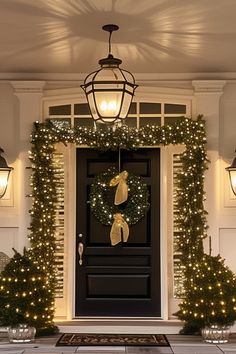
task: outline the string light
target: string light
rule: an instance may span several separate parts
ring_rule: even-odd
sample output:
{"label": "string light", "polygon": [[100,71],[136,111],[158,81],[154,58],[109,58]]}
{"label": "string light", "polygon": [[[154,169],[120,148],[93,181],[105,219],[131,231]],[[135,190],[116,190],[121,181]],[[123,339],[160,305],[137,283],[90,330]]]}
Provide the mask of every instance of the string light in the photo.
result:
{"label": "string light", "polygon": [[[26,323],[36,328],[38,333],[43,332],[53,333],[56,329],[53,323],[54,305],[53,297],[51,295],[51,289],[49,289],[49,284],[47,280],[47,275],[38,267],[37,267],[29,257],[29,253],[24,248],[24,253],[22,255],[15,251],[15,254],[0,275],[0,316],[1,324],[7,326],[14,326],[22,323]],[[15,273],[14,278],[8,275]],[[42,319],[42,315],[44,315],[44,320]]]}
{"label": "string light", "polygon": [[148,200],[149,196],[148,192],[147,185],[142,182],[141,178],[135,175],[129,173],[127,180],[128,187],[128,193],[129,197],[127,202],[125,208],[120,209],[119,206],[115,206],[114,203],[110,203],[107,201],[107,197],[111,191],[110,183],[111,179],[115,176],[119,174],[118,170],[115,168],[110,168],[96,176],[95,180],[91,186],[89,200],[91,211],[100,222],[105,225],[112,225],[113,221],[113,214],[120,212],[129,225],[133,225],[137,223],[141,218],[145,216],[150,206]]}
{"label": "string light", "polygon": [[[236,279],[234,274],[229,268],[225,266],[224,261],[219,255],[214,257],[210,255],[205,254],[192,275],[191,279],[185,279],[186,290],[185,299],[180,306],[180,310],[178,312],[178,317],[185,321],[184,333],[191,329],[196,331],[206,326],[216,325],[229,326],[233,324],[236,319],[236,307],[234,307],[236,290]],[[192,313],[190,309],[197,308],[199,312]],[[200,317],[197,315],[201,313]],[[194,287],[194,293],[192,290]]]}
{"label": "string light", "polygon": [[[176,216],[175,225],[181,233],[178,244],[178,251],[181,255],[181,261],[186,281],[186,294],[195,287],[194,293],[199,297],[195,302],[199,304],[196,319],[200,320],[205,316],[205,312],[201,309],[201,305],[207,306],[207,302],[204,296],[205,286],[196,285],[198,281],[207,281],[207,276],[201,272],[203,263],[202,259],[204,255],[202,240],[207,237],[207,231],[206,212],[204,208],[204,175],[208,163],[205,146],[206,141],[204,120],[200,116],[195,120],[184,118],[171,126],[148,126],[137,129],[125,126],[119,127],[114,131],[108,128],[106,132],[85,127],[72,128],[65,122],[53,122],[35,123],[32,139],[32,148],[30,154],[30,159],[32,163],[32,207],[30,211],[31,221],[29,238],[31,243],[31,257],[33,261],[47,276],[49,290],[48,297],[53,303],[56,280],[56,272],[54,258],[56,249],[55,240],[55,206],[57,199],[57,182],[55,178],[52,160],[55,144],[61,142],[65,144],[70,143],[78,145],[86,145],[101,150],[134,149],[138,147],[158,145],[163,146],[171,144],[184,144],[186,148],[180,159],[183,169],[178,175],[177,202],[177,208],[180,212]],[[184,309],[189,318],[194,318],[193,313],[190,309],[193,303],[191,298],[190,305],[186,305]],[[209,281],[206,286],[209,292],[208,286],[213,286]],[[222,291],[223,287],[217,285],[217,289]],[[222,280],[218,280],[221,284],[225,284]],[[108,218],[112,213],[107,212]],[[188,264],[195,264],[194,268]],[[222,273],[226,275],[223,268]],[[204,262],[208,264],[208,259]],[[188,281],[193,278],[193,282]]]}

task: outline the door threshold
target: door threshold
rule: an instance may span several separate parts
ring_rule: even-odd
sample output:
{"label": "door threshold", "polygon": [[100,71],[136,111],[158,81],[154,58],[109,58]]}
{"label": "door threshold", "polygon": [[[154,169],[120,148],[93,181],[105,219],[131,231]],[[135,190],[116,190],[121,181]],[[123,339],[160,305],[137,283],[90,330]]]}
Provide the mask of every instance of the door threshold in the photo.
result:
{"label": "door threshold", "polygon": [[138,316],[133,317],[129,316],[129,317],[122,316],[124,317],[118,316],[120,317],[98,316],[89,317],[87,316],[78,316],[80,317],[75,317],[71,320],[74,321],[78,321],[82,320],[87,321],[118,321],[116,322],[123,321],[163,321],[163,318],[159,317],[136,317]]}
{"label": "door threshold", "polygon": [[117,320],[118,319],[99,319],[95,318],[91,319],[79,318],[81,319],[74,319],[70,321],[56,321],[55,323],[59,328],[60,332],[65,333],[106,333],[137,334],[145,334],[149,333],[162,334],[178,334],[183,327],[183,323],[179,320],[175,320],[148,319],[139,319],[125,318]]}

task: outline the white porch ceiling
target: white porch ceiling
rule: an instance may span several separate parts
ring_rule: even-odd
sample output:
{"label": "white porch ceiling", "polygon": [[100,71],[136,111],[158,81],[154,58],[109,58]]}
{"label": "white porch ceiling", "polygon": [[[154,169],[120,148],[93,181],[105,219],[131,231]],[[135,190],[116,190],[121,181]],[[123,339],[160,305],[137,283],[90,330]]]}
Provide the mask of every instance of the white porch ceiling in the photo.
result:
{"label": "white porch ceiling", "polygon": [[103,24],[114,23],[120,25],[120,30],[113,34],[112,51],[115,56],[121,58],[123,62],[122,67],[136,73],[197,73],[236,72],[236,0],[36,0],[0,0],[0,73],[86,73],[98,68],[98,60],[107,56],[108,46],[108,33],[101,30]]}

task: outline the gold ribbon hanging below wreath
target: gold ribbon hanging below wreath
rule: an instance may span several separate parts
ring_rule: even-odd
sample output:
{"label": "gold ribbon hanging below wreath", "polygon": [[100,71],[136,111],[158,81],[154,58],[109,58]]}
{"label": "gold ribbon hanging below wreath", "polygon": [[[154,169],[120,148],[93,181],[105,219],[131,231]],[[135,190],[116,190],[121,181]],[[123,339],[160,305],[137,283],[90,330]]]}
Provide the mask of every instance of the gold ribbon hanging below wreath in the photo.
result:
{"label": "gold ribbon hanging below wreath", "polygon": [[117,205],[119,205],[126,201],[128,198],[128,186],[126,182],[127,176],[128,178],[128,173],[127,171],[123,171],[118,175],[111,179],[110,184],[111,187],[118,185],[116,191],[114,204]]}
{"label": "gold ribbon hanging below wreath", "polygon": [[113,215],[114,221],[112,225],[111,232],[110,230],[111,245],[114,246],[120,242],[122,241],[122,235],[123,233],[123,242],[127,242],[129,235],[129,227],[127,223],[124,219],[120,213],[117,213]]}

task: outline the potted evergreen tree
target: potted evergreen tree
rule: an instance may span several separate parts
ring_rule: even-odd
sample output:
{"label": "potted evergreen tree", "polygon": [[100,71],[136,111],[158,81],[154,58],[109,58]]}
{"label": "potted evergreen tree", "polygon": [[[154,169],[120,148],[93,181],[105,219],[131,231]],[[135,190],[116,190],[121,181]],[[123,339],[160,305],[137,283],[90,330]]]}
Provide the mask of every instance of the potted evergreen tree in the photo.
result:
{"label": "potted evergreen tree", "polygon": [[213,256],[204,254],[203,258],[192,266],[192,276],[188,277],[185,283],[185,296],[184,300],[180,305],[180,309],[176,314],[179,318],[185,322],[183,329],[180,333],[187,334],[196,334],[201,332],[205,341],[213,343],[222,343],[228,341],[229,327],[236,321],[236,279],[234,273],[224,264],[224,260],[219,256]]}
{"label": "potted evergreen tree", "polygon": [[49,295],[50,291],[46,275],[33,262],[30,258],[28,252],[24,249],[23,255],[14,250],[15,253],[0,275],[0,325],[8,327],[11,332],[11,328],[15,328],[15,334],[18,333],[21,337],[25,335],[26,340],[29,333],[29,327],[33,329],[30,330],[33,337],[36,328],[38,334],[49,334],[54,333],[57,328],[53,323],[54,308]]}

